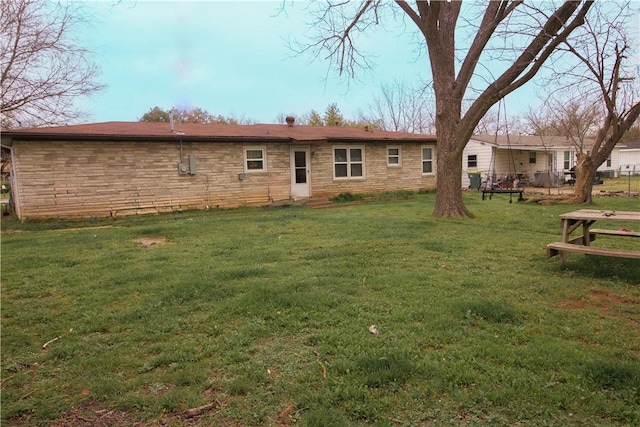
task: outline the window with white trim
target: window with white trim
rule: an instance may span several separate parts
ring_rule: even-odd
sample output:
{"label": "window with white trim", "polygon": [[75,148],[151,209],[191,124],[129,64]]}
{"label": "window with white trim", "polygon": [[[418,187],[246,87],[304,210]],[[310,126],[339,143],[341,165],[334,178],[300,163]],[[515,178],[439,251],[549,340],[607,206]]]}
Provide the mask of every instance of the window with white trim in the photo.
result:
{"label": "window with white trim", "polygon": [[244,167],[246,172],[264,172],[267,170],[266,161],[266,147],[255,147],[244,147]]}
{"label": "window with white trim", "polygon": [[364,148],[360,147],[334,147],[334,178],[339,179],[362,178],[364,177]]}
{"label": "window with white trim", "polygon": [[434,174],[433,161],[433,155],[434,151],[433,147],[422,147],[421,151],[422,155],[422,174]]}
{"label": "window with white trim", "polygon": [[478,163],[477,162],[477,155],[475,154],[469,154],[467,158],[467,167],[470,168],[477,168]]}
{"label": "window with white trim", "polygon": [[390,167],[397,167],[401,166],[401,154],[400,147],[387,147],[387,165]]}
{"label": "window with white trim", "polygon": [[569,170],[571,167],[570,161],[571,157],[571,152],[569,151],[564,151],[564,160],[563,167],[565,170]]}
{"label": "window with white trim", "polygon": [[611,167],[612,165],[612,154],[610,153],[606,161],[606,167]]}

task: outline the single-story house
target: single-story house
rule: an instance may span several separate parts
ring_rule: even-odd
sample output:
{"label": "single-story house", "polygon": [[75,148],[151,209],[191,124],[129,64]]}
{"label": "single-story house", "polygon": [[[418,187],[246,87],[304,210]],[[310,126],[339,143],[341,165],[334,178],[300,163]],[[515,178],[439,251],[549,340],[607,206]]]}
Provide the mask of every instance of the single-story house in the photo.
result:
{"label": "single-story house", "polygon": [[20,219],[55,217],[104,217],[178,210],[280,204],[307,198],[326,198],[346,192],[363,193],[436,188],[435,136],[380,131],[366,128],[301,126],[289,120],[287,124],[215,125],[138,122],[112,122],[67,126],[7,130],[1,136],[2,146],[11,150],[11,185],[14,211]]}
{"label": "single-story house", "polygon": [[632,175],[640,174],[640,138],[635,140],[629,141],[619,144],[620,162],[620,172],[625,176],[630,173]]}
{"label": "single-story house", "polygon": [[[472,137],[463,152],[463,188],[477,188],[480,184],[476,178],[479,174],[482,182],[489,181],[496,183],[505,180],[516,181],[521,186],[554,187],[565,184],[571,180],[571,169],[576,165],[576,149],[570,140],[564,137],[548,137],[517,135],[512,136],[502,135],[477,135]],[[620,169],[620,148],[616,146],[608,159],[598,169],[602,176],[618,176]]]}

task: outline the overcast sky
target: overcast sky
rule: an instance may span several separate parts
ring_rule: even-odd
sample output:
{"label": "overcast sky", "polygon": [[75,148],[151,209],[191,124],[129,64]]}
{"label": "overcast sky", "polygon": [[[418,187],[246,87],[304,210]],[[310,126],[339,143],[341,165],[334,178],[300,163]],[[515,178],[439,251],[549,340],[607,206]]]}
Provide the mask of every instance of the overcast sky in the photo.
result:
{"label": "overcast sky", "polygon": [[[166,110],[173,106],[202,108],[211,113],[264,123],[275,123],[280,114],[306,114],[312,109],[321,112],[334,101],[346,117],[356,119],[359,110],[367,112],[382,85],[400,81],[408,85],[415,85],[429,78],[428,60],[424,52],[424,46],[417,48],[413,23],[403,27],[401,23],[381,28],[360,43],[372,55],[373,69],[357,73],[358,80],[348,80],[329,68],[328,61],[308,55],[296,55],[287,44],[289,40],[302,40],[309,31],[308,23],[310,19],[306,2],[286,0],[284,12],[280,10],[282,2],[273,0],[251,1],[202,1],[86,0],[85,4],[94,18],[92,24],[80,34],[82,42],[96,54],[95,58],[102,72],[101,79],[108,87],[90,99],[87,105],[92,121],[136,121],[155,105]],[[526,110],[530,103],[536,103],[534,87],[519,90],[507,100],[507,111],[516,114]]]}

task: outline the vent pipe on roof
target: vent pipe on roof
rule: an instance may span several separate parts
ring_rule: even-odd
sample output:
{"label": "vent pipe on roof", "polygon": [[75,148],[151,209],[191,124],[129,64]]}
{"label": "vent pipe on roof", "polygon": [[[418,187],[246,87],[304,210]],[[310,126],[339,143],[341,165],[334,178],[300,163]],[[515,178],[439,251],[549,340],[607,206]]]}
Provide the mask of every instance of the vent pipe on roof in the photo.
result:
{"label": "vent pipe on roof", "polygon": [[288,127],[292,127],[294,126],[295,118],[292,116],[287,116],[285,119],[286,122]]}

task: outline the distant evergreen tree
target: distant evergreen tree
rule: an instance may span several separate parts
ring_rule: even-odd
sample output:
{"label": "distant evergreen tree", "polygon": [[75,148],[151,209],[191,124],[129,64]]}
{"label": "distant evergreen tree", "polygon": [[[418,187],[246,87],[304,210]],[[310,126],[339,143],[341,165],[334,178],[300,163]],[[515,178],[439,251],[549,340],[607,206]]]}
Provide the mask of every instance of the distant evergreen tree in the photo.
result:
{"label": "distant evergreen tree", "polygon": [[323,119],[317,111],[313,110],[311,110],[307,124],[311,126],[324,126],[325,124]]}
{"label": "distant evergreen tree", "polygon": [[326,108],[324,115],[324,122],[325,126],[344,126],[345,120],[340,111],[336,103],[332,103]]}

